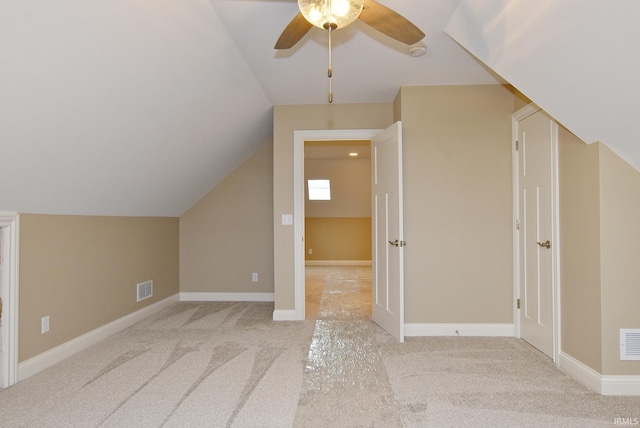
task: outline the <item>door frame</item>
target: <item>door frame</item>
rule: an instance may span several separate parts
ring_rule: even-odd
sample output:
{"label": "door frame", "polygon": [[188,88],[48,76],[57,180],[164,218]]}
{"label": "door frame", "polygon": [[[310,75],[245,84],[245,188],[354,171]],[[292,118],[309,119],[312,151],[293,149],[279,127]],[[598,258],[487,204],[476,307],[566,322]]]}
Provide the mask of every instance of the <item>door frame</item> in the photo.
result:
{"label": "door frame", "polygon": [[[559,355],[561,347],[560,264],[560,251],[559,212],[558,127],[557,122],[551,117],[546,115],[552,120],[551,163],[551,204],[551,239],[553,243],[552,266],[553,326],[553,347],[552,358],[555,364],[559,366]],[[517,223],[519,214],[519,153],[516,149],[516,143],[518,139],[518,123],[528,117],[540,111],[546,114],[542,109],[533,103],[530,103],[512,114],[512,150],[513,216],[513,276],[514,292],[513,313],[515,337],[521,338],[520,323],[520,310],[517,306],[517,301],[520,297],[520,256],[518,227]]]}
{"label": "door frame", "polygon": [[294,137],[294,211],[293,215],[294,237],[294,320],[305,320],[305,272],[304,215],[304,141],[362,140],[370,140],[384,130],[381,129],[345,129],[343,130],[294,130]]}
{"label": "door frame", "polygon": [[2,236],[3,266],[2,272],[3,278],[2,296],[3,304],[2,341],[2,359],[0,366],[2,373],[2,389],[11,386],[17,382],[18,356],[18,306],[19,244],[19,215],[15,213],[0,213],[0,226],[3,230]]}

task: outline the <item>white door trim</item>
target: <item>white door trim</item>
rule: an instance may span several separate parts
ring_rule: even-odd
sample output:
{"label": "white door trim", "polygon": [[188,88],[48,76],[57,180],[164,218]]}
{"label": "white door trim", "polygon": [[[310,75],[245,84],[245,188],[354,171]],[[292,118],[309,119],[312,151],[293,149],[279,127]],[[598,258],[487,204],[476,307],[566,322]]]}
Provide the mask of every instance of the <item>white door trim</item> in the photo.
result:
{"label": "white door trim", "polygon": [[3,244],[3,260],[2,279],[3,283],[2,296],[3,303],[2,342],[2,360],[0,365],[2,372],[2,387],[6,388],[16,383],[17,379],[18,357],[18,302],[19,248],[19,216],[15,213],[0,213],[0,228],[4,228],[2,234]]}
{"label": "white door trim", "polygon": [[296,320],[305,320],[305,288],[304,221],[304,141],[358,140],[370,140],[383,130],[380,129],[348,129],[344,130],[294,130],[294,211],[293,215],[294,235],[294,310]]}
{"label": "white door trim", "polygon": [[[551,217],[552,224],[551,231],[551,240],[554,245],[552,264],[553,321],[553,350],[552,357],[555,364],[559,366],[559,359],[561,344],[560,275],[560,252],[559,211],[558,128],[557,122],[552,118],[551,167],[552,212]],[[515,147],[518,139],[518,123],[542,109],[536,105],[531,103],[512,114],[512,155],[513,209],[513,268],[514,299],[513,312],[515,336],[521,339],[520,324],[520,311],[517,307],[516,301],[519,297],[520,260],[519,255],[519,243],[516,223],[518,218],[519,210],[519,183],[518,152]]]}

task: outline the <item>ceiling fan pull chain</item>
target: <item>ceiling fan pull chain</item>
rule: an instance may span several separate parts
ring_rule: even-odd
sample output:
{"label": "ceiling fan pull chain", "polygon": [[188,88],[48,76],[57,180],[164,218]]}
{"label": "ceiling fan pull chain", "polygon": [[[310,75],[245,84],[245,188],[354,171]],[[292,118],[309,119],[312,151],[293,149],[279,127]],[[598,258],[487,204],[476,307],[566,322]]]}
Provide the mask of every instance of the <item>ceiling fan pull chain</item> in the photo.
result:
{"label": "ceiling fan pull chain", "polygon": [[328,76],[329,80],[329,88],[328,103],[332,103],[333,99],[332,88],[332,50],[331,35],[333,27],[330,26],[327,28],[328,32],[328,44],[329,50],[328,48],[329,56]]}

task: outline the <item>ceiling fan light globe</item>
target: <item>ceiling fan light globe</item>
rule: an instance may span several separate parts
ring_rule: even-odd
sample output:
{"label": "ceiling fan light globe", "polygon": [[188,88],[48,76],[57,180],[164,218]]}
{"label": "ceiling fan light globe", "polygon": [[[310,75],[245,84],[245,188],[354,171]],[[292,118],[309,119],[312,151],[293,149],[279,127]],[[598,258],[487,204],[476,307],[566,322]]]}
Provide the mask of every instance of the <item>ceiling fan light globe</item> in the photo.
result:
{"label": "ceiling fan light globe", "polygon": [[298,6],[303,16],[313,25],[319,28],[326,28],[330,26],[333,28],[341,28],[346,26],[356,20],[362,11],[365,0],[298,0]]}

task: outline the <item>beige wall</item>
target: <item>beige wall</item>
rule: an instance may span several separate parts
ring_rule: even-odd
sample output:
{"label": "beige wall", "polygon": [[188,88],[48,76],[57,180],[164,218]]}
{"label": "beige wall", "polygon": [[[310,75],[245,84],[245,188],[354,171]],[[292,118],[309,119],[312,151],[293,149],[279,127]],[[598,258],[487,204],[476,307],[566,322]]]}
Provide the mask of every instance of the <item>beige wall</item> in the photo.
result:
{"label": "beige wall", "polygon": [[522,108],[530,104],[532,101],[519,91],[515,88],[511,86],[507,86],[509,90],[511,90],[514,95],[514,111],[517,111]]}
{"label": "beige wall", "polygon": [[[371,239],[371,217],[306,217],[305,222],[305,248],[306,260],[311,261],[323,260],[334,261],[354,260],[363,261],[370,261],[372,252]],[[312,249],[312,254],[309,254],[309,249]]]}
{"label": "beige wall", "polygon": [[[511,178],[511,115],[514,110],[514,96],[507,88],[495,85],[482,86],[463,86],[403,88],[393,105],[344,106],[277,106],[274,113],[274,213],[277,219],[283,213],[293,213],[293,130],[300,129],[383,128],[391,124],[394,118],[403,120],[404,140],[405,237],[408,243],[405,254],[406,323],[512,323],[513,287],[512,283]],[[294,309],[293,228],[274,222],[276,309]],[[375,107],[376,115],[367,109]]]}
{"label": "beige wall", "polygon": [[368,157],[364,159],[305,159],[305,182],[309,179],[329,179],[331,183],[331,201],[309,201],[305,185],[305,260],[371,260],[371,161]]}
{"label": "beige wall", "polygon": [[601,270],[602,312],[602,375],[640,375],[640,361],[620,361],[619,328],[640,328],[640,194],[640,173],[603,144],[598,144],[600,163]]}
{"label": "beige wall", "polygon": [[[178,218],[172,218],[58,216],[21,214],[20,219],[20,243],[19,358],[21,362],[153,303],[178,293]],[[152,298],[136,303],[136,284],[153,279],[154,293]],[[50,315],[50,332],[41,335],[41,319]]]}
{"label": "beige wall", "polygon": [[[273,166],[272,144],[267,143],[257,153],[228,176],[180,218],[180,292],[273,292]],[[253,271],[260,275],[257,283],[251,281]]]}
{"label": "beige wall", "polygon": [[403,87],[400,92],[401,100],[395,109],[403,123],[403,139],[405,222],[405,322],[411,323],[513,323],[512,233],[511,116],[514,110],[514,97],[508,88],[497,85],[471,86]]}
{"label": "beige wall", "polygon": [[309,201],[307,189],[305,184],[305,216],[310,217],[371,217],[371,159],[307,159],[304,166],[305,170],[305,181],[311,179],[331,179],[331,201]]}
{"label": "beige wall", "polygon": [[292,226],[284,226],[280,224],[280,214],[293,214],[294,210],[293,154],[294,130],[360,129],[379,129],[388,127],[393,121],[393,111],[391,103],[373,104],[290,105],[274,107],[273,200],[274,261],[275,303],[277,310],[294,310],[294,230]]}
{"label": "beige wall", "polygon": [[600,260],[599,153],[597,145],[587,145],[561,126],[559,126],[558,141],[560,252],[561,332],[561,351],[571,356],[597,371],[602,373],[601,286]]}
{"label": "beige wall", "polygon": [[640,266],[636,258],[640,252],[640,218],[637,214],[640,210],[640,173],[620,158],[602,143],[587,145],[561,126],[559,136],[560,229],[561,237],[560,264],[562,351],[604,375],[640,375],[640,361],[620,361],[619,329],[624,328],[640,328],[640,311],[638,311]]}

